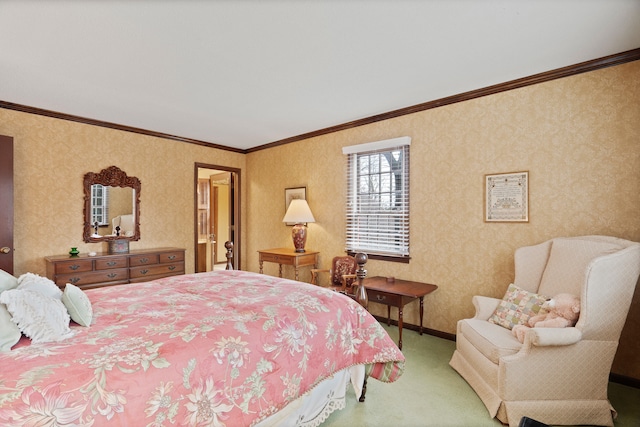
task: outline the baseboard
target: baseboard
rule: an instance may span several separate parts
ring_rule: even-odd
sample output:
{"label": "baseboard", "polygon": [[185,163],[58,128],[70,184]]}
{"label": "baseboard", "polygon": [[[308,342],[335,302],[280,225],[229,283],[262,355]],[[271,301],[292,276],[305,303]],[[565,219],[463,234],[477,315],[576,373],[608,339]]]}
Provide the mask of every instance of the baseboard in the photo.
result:
{"label": "baseboard", "polygon": [[[423,333],[445,339],[453,341],[456,339],[455,334],[447,333],[429,328],[423,327]],[[419,332],[419,326],[403,322],[403,330],[411,330]],[[382,316],[374,315],[377,320],[382,323],[387,323],[387,318]],[[398,324],[397,320],[391,319],[389,324],[397,326]]]}
{"label": "baseboard", "polygon": [[[619,384],[635,388],[640,389],[640,379],[630,377],[618,374],[611,373],[609,376],[609,381]],[[455,341],[456,339],[455,334],[447,333],[429,328],[423,327],[423,333],[440,338]],[[405,329],[419,332],[419,326],[403,322],[403,331]],[[387,323],[387,318],[382,316],[374,315],[377,320],[382,323]],[[397,326],[398,322],[395,320],[391,319],[389,324]]]}
{"label": "baseboard", "polygon": [[609,380],[616,383],[635,388],[640,389],[640,379],[638,379],[618,374],[611,373],[609,376]]}

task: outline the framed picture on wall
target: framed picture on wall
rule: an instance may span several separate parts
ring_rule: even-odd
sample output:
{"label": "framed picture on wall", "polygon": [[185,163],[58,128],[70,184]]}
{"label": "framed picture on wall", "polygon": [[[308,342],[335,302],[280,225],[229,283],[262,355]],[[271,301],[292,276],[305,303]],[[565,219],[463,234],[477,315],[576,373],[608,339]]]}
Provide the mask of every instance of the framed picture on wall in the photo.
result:
{"label": "framed picture on wall", "polygon": [[528,212],[529,208],[528,191],[529,186],[528,171],[521,172],[494,174],[489,174],[485,175],[485,195],[484,199],[485,209],[485,222],[529,222],[529,217]]}
{"label": "framed picture on wall", "polygon": [[[285,188],[285,215],[293,198],[294,199],[299,199],[306,200],[306,187],[296,187],[292,188]],[[295,225],[292,223],[287,223],[287,225]]]}

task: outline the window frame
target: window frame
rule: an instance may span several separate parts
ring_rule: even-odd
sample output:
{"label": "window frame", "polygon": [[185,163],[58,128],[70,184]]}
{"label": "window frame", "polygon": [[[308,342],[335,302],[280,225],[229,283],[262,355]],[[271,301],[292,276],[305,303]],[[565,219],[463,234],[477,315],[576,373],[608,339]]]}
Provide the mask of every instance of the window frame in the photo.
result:
{"label": "window frame", "polygon": [[[346,179],[347,193],[346,200],[345,249],[348,254],[363,252],[371,259],[378,259],[390,261],[408,263],[411,257],[409,241],[410,221],[410,137],[402,137],[345,147],[342,153],[346,155]],[[394,153],[399,151],[401,154],[400,163],[395,165],[385,160],[385,153]],[[368,159],[368,167],[362,167],[362,159]],[[386,177],[387,186],[377,185],[383,182]],[[365,222],[376,225],[358,226]],[[400,181],[400,187],[395,189],[396,182]],[[380,240],[375,240],[375,235],[382,236]],[[400,228],[399,232],[393,230]]]}

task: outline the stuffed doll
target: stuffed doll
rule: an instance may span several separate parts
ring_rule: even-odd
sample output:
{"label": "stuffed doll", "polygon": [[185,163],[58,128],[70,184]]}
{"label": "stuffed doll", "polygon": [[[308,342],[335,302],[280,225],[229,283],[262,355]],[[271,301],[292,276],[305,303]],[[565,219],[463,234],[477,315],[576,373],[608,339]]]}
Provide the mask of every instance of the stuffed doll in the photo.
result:
{"label": "stuffed doll", "polygon": [[522,344],[527,329],[532,327],[549,328],[561,328],[574,326],[578,319],[580,311],[580,299],[574,295],[568,294],[559,294],[542,305],[544,313],[533,316],[528,320],[527,325],[517,325],[513,327],[512,332]]}

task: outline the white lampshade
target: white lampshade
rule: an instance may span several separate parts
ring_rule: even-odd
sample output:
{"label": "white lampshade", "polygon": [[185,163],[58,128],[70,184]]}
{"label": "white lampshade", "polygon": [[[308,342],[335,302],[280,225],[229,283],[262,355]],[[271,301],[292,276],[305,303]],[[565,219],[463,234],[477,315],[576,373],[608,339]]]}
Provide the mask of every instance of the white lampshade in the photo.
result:
{"label": "white lampshade", "polygon": [[292,199],[286,213],[282,221],[288,223],[294,223],[298,224],[303,223],[311,223],[316,222],[313,215],[306,200],[300,199]]}

